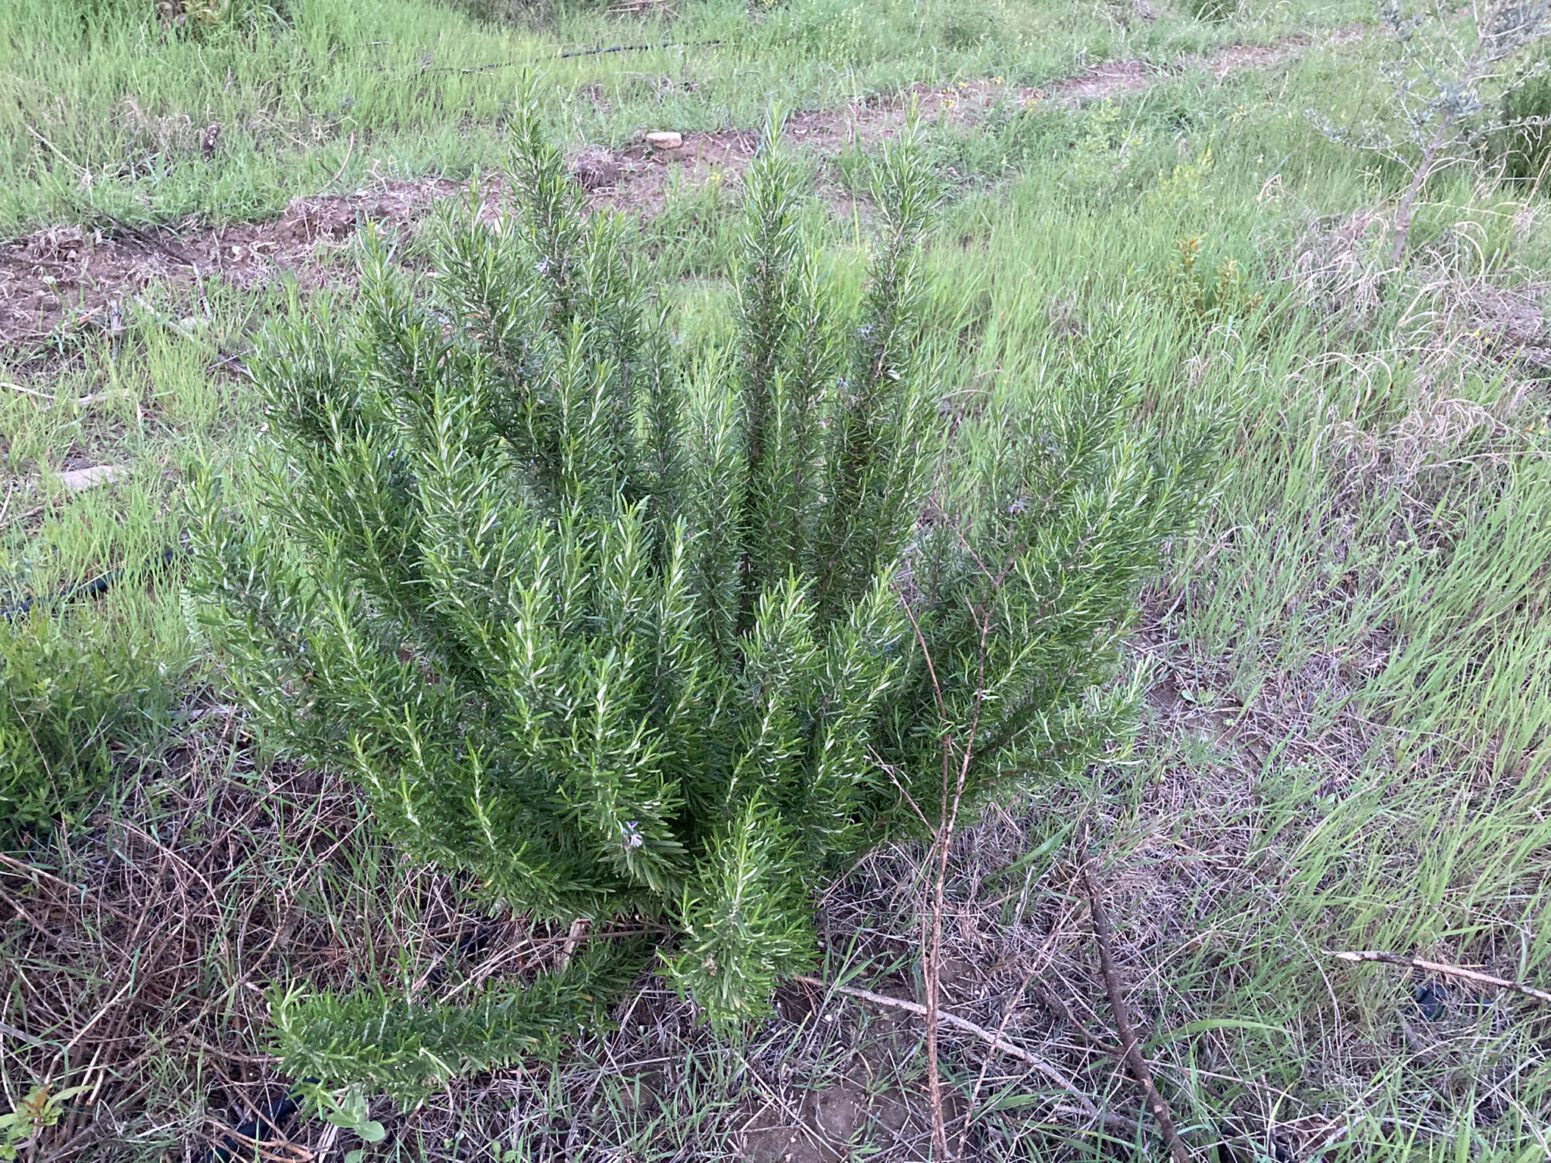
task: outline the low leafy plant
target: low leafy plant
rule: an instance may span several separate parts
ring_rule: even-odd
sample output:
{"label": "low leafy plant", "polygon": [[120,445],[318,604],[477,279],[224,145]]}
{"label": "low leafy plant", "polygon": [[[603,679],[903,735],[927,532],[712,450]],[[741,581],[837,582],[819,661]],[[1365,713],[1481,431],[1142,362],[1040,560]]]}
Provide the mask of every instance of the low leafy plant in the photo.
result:
{"label": "low leafy plant", "polygon": [[1058,181],[1061,191],[1075,202],[1110,204],[1122,191],[1135,198],[1132,178],[1133,158],[1144,141],[1133,120],[1127,120],[1120,105],[1113,101],[1105,101],[1085,111],[1080,132],[1073,142],[1059,173]]}
{"label": "low leafy plant", "polygon": [[1140,207],[1149,218],[1198,214],[1203,203],[1209,200],[1208,189],[1216,171],[1216,161],[1209,147],[1199,155],[1175,163],[1165,172],[1160,169],[1154,182],[1144,191]]}
{"label": "low leafy plant", "polygon": [[[340,1096],[319,1085],[305,1085],[301,1088],[304,1100],[310,1101],[324,1121],[354,1135],[369,1146],[383,1142],[388,1135],[383,1123],[370,1117],[367,1100],[359,1091],[349,1090]],[[363,1163],[367,1156],[365,1147],[346,1151],[343,1163]]]}
{"label": "low leafy plant", "polygon": [[1178,240],[1175,263],[1151,282],[1149,289],[1164,302],[1207,325],[1253,316],[1263,303],[1263,295],[1254,291],[1235,260],[1226,259],[1213,266],[1203,267],[1200,261],[1202,240],[1197,236]]}
{"label": "low leafy plant", "polygon": [[[293,1075],[413,1098],[453,1073],[552,1052],[653,966],[728,1033],[765,1014],[776,983],[816,961],[813,893],[839,864],[890,838],[925,833],[947,789],[972,804],[1086,765],[1110,736],[1116,706],[1096,693],[1112,677],[1139,583],[1194,512],[1211,459],[1207,434],[1161,448],[1131,424],[1138,393],[1108,340],[1078,352],[1058,388],[957,416],[917,314],[923,291],[917,244],[934,197],[929,165],[908,144],[884,155],[875,191],[884,224],[859,305],[802,232],[795,172],[770,145],[747,177],[744,232],[725,329],[686,335],[642,282],[621,220],[586,214],[558,153],[528,128],[512,174],[521,212],[497,229],[449,221],[434,247],[434,278],[394,270],[378,246],[364,269],[356,315],[298,314],[264,335],[253,370],[267,403],[275,448],[255,471],[261,512],[237,523],[211,481],[196,490],[196,583],[233,685],[277,749],[354,775],[405,854],[463,873],[483,898],[553,922],[591,921],[595,939],[570,963],[520,988],[494,981],[464,1005],[425,1003],[383,986],[332,997],[293,991],[275,998],[280,1051]],[[611,940],[611,923],[651,939]]]}
{"label": "low leafy plant", "polygon": [[57,1124],[69,1100],[87,1091],[90,1087],[80,1086],[54,1091],[44,1085],[34,1087],[11,1111],[0,1115],[0,1161],[16,1160],[21,1150],[40,1132]]}

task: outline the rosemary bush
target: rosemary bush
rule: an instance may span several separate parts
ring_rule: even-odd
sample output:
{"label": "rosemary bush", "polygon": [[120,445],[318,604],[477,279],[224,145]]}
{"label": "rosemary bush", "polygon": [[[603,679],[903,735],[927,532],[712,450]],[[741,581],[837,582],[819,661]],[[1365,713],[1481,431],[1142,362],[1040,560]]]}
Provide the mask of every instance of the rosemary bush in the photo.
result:
{"label": "rosemary bush", "polygon": [[265,334],[256,363],[277,452],[259,472],[260,514],[236,522],[211,484],[197,490],[196,580],[232,681],[276,748],[357,778],[382,825],[410,857],[464,873],[488,901],[556,922],[629,920],[664,935],[649,946],[594,940],[584,957],[526,987],[498,984],[467,1005],[422,1004],[393,989],[277,999],[281,1049],[296,1076],[369,1085],[407,1099],[454,1072],[552,1050],[649,966],[662,972],[726,1032],[764,1014],[776,983],[815,961],[814,888],[846,857],[929,826],[950,758],[967,803],[1086,764],[1108,736],[1112,707],[1096,693],[1111,677],[1140,582],[1195,509],[1210,457],[1204,438],[1161,449],[1130,423],[1138,393],[1102,341],[1074,359],[1060,391],[963,418],[947,407],[942,363],[922,336],[919,238],[935,195],[922,156],[903,146],[880,162],[876,195],[884,219],[860,305],[837,293],[802,228],[794,172],[770,146],[746,178],[745,227],[728,338],[686,342],[645,284],[620,219],[587,215],[558,153],[527,128],[512,171],[521,211],[495,232],[468,217],[445,223],[434,246],[434,278],[395,270],[378,247],[364,269],[358,310],[345,319],[302,313]]}

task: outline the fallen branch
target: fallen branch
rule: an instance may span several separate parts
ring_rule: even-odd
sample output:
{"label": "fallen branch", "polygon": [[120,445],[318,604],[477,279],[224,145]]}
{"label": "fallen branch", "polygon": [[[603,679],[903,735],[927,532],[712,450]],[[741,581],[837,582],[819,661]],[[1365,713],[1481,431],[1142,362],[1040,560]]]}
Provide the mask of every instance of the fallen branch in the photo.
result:
{"label": "fallen branch", "polygon": [[1081,872],[1089,898],[1095,941],[1098,951],[1107,994],[1121,1042],[1124,1059],[1134,1077],[1145,1093],[1147,1103],[1157,1123],[1174,1163],[1189,1163],[1190,1155],[1177,1130],[1168,1105],[1158,1090],[1145,1057],[1141,1051],[1135,1030],[1128,1017],[1124,994],[1112,954],[1113,932],[1085,856]]}
{"label": "fallen branch", "polygon": [[1383,963],[1430,972],[1516,993],[1546,1004],[1551,1004],[1551,991],[1477,971],[1428,960],[1381,951],[1327,951],[1327,954],[1341,960],[1356,963]]}
{"label": "fallen branch", "polygon": [[[1052,1082],[1068,1095],[1078,1100],[1086,1114],[1095,1117],[1102,1117],[1087,1095],[1051,1063],[1026,1049],[1008,1041],[979,1025],[945,1010],[938,1009],[936,1015],[938,1022],[970,1034],[997,1051],[1028,1066]],[[861,988],[838,984],[831,984],[810,976],[794,975],[791,980],[825,990],[832,991],[888,1008],[900,1009],[924,1018],[928,1012],[927,1006],[909,1000],[892,997]]]}

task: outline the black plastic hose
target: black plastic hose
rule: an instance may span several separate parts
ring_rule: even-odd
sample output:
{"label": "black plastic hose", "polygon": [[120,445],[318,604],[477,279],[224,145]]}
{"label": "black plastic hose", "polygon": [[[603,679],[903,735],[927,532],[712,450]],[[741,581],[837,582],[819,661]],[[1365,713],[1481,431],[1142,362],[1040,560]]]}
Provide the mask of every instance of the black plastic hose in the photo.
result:
{"label": "black plastic hose", "polygon": [[[153,576],[187,553],[186,547],[181,544],[167,548],[147,559],[139,568],[121,567],[111,569],[95,577],[62,588],[52,604],[62,605],[78,599],[99,597],[127,578],[141,576],[148,577]],[[21,600],[0,608],[0,617],[9,622],[27,615],[42,603],[36,595],[28,595]]]}

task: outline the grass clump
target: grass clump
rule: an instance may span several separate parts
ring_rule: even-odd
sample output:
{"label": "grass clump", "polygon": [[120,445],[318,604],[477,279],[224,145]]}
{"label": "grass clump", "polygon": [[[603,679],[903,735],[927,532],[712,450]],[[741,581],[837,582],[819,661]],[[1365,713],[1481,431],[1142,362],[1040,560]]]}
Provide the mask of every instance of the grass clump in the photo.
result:
{"label": "grass clump", "polygon": [[984,6],[966,5],[942,12],[935,35],[942,45],[951,49],[962,49],[984,44],[995,35],[997,28],[996,16]]}
{"label": "grass clump", "polygon": [[[213,629],[235,685],[280,748],[358,779],[386,830],[412,855],[473,876],[485,897],[553,921],[644,924],[662,935],[659,967],[724,1032],[765,1015],[776,982],[816,959],[812,893],[837,864],[891,837],[930,830],[925,811],[950,790],[966,804],[1085,765],[1108,737],[1117,708],[1094,694],[1111,675],[1137,590],[1163,544],[1193,514],[1209,459],[1204,438],[1182,438],[1165,454],[1128,425],[1137,396],[1101,343],[1074,362],[1062,393],[952,428],[939,356],[921,338],[916,240],[933,195],[923,156],[911,147],[884,155],[877,195],[887,221],[859,307],[835,288],[800,227],[793,169],[768,152],[750,173],[731,328],[680,341],[631,266],[618,219],[586,219],[558,155],[530,130],[514,176],[525,209],[509,230],[449,227],[437,250],[436,294],[422,297],[380,260],[366,270],[363,314],[346,322],[301,320],[268,336],[257,371],[281,445],[261,491],[263,516],[236,535],[206,491],[199,539],[200,587],[224,609]],[[413,1096],[454,1070],[487,1067],[545,1045],[594,1011],[603,988],[652,964],[635,946],[603,946],[539,1007],[488,997],[498,1032],[457,1009],[380,994],[284,999],[278,1011],[287,1061],[308,1076]],[[974,440],[974,456],[949,458],[951,442]]]}
{"label": "grass clump", "polygon": [[1207,23],[1217,23],[1231,19],[1239,13],[1241,6],[1241,0],[1184,0],[1185,9],[1193,19]]}
{"label": "grass clump", "polygon": [[7,845],[84,809],[112,778],[117,752],[141,736],[161,690],[159,662],[154,652],[116,633],[110,623],[86,610],[80,617],[62,616],[42,609],[0,620],[0,804],[0,842]]}
{"label": "grass clump", "polygon": [[1500,129],[1496,136],[1494,151],[1508,181],[1540,189],[1545,181],[1547,170],[1551,165],[1551,50],[1541,48],[1522,67],[1504,93],[1501,102]]}
{"label": "grass clump", "polygon": [[156,26],[173,33],[201,36],[224,30],[249,30],[262,20],[282,22],[289,18],[289,0],[72,0],[71,4],[88,32]]}

